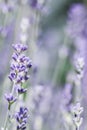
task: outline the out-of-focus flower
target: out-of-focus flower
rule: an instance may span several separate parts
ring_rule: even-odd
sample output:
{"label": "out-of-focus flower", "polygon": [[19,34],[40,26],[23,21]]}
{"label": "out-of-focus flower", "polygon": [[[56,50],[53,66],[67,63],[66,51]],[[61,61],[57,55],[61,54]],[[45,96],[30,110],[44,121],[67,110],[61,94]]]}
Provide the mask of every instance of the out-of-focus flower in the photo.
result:
{"label": "out-of-focus flower", "polygon": [[42,9],[45,3],[45,0],[29,0],[29,2],[30,6],[36,9]]}
{"label": "out-of-focus flower", "polygon": [[17,3],[15,0],[13,1],[10,0],[5,2],[0,3],[0,10],[1,10],[3,14],[7,14],[9,12],[14,11],[17,6],[16,2]]}
{"label": "out-of-focus flower", "polygon": [[81,57],[77,59],[76,69],[79,71],[82,69],[83,69],[84,65],[84,61],[83,57]]}
{"label": "out-of-focus flower", "polygon": [[84,59],[85,58],[81,57],[77,59],[76,66],[76,72],[79,79],[81,79],[83,76],[84,63]]}
{"label": "out-of-focus flower", "polygon": [[82,37],[87,37],[87,33],[86,29],[87,23],[87,9],[85,5],[79,3],[77,4],[73,4],[70,9],[69,11],[68,18],[68,25],[66,31],[67,29],[67,32],[71,38],[75,39],[81,36]]}
{"label": "out-of-focus flower", "polygon": [[26,129],[26,125],[28,120],[28,109],[24,107],[20,107],[19,113],[18,111],[15,116],[17,123],[17,130],[25,130]]}
{"label": "out-of-focus flower", "polygon": [[81,116],[80,118],[80,116],[83,111],[83,107],[81,107],[79,102],[74,106],[72,108],[73,119],[75,126],[76,124],[76,128],[79,128],[82,123],[83,119]]}
{"label": "out-of-focus flower", "polygon": [[76,62],[75,67],[76,65],[75,69],[77,74],[78,80],[79,78],[80,82],[83,76],[83,71],[85,62],[84,64],[84,58],[83,57],[79,57]]}

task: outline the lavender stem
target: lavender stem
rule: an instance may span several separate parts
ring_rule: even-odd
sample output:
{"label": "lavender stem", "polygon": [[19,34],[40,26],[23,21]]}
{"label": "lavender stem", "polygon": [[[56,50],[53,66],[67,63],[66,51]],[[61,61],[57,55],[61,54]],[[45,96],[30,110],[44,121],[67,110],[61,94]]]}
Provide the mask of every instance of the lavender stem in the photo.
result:
{"label": "lavender stem", "polygon": [[6,130],[8,122],[9,114],[9,109],[8,109],[5,122],[4,126],[4,130]]}

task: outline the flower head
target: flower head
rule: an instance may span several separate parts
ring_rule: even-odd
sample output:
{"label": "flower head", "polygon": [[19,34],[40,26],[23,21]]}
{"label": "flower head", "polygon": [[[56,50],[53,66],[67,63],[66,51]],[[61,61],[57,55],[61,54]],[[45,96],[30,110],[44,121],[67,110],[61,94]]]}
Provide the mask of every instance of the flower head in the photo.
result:
{"label": "flower head", "polygon": [[13,44],[13,46],[14,50],[15,50],[19,53],[23,52],[23,51],[27,50],[28,46],[27,48],[27,45],[24,45],[19,43],[17,44]]}
{"label": "flower head", "polygon": [[21,53],[24,52],[26,49],[27,51],[27,45],[26,45],[19,43],[18,44],[14,44],[13,47],[16,52],[14,54],[13,52],[11,66],[10,65],[11,70],[9,75],[9,79],[14,82],[17,83],[23,83],[27,80],[28,80],[30,76],[29,77],[28,72],[32,65],[32,63],[29,57],[25,56],[26,55]]}
{"label": "flower head", "polygon": [[16,103],[17,97],[14,97],[12,94],[12,93],[8,94],[5,94],[5,97],[9,104],[8,107],[9,111],[11,106],[15,101]]}
{"label": "flower head", "polygon": [[17,125],[18,123],[17,127],[17,130],[25,130],[26,129],[26,125],[28,118],[28,109],[24,107],[20,107],[19,113],[18,111],[15,116],[16,117]]}
{"label": "flower head", "polygon": [[86,6],[80,3],[76,4],[73,4],[70,9],[69,11],[68,18],[68,22],[67,31],[71,38],[77,39],[75,38],[82,36],[80,37],[85,37],[86,36],[87,38],[87,33],[86,29],[87,23],[87,8],[85,7]]}

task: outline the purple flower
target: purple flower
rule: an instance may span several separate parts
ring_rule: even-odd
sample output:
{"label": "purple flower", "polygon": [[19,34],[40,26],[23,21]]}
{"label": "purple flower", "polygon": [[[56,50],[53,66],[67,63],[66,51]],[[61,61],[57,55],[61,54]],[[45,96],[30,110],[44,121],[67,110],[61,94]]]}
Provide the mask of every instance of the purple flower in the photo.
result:
{"label": "purple flower", "polygon": [[23,77],[23,76],[19,74],[16,79],[16,82],[19,83],[23,83],[24,82]]}
{"label": "purple flower", "polygon": [[26,125],[28,118],[28,109],[24,107],[20,107],[20,111],[16,113],[15,118],[16,116],[16,120],[18,124],[17,126],[17,130],[25,130],[26,129]]}
{"label": "purple flower", "polygon": [[29,0],[29,5],[30,3],[31,7],[35,8],[37,6],[38,0]]}
{"label": "purple flower", "polygon": [[17,98],[12,95],[12,93],[8,94],[5,94],[5,97],[9,104],[8,108],[10,111],[10,107],[15,101],[16,103]]}
{"label": "purple flower", "polygon": [[12,62],[10,66],[12,72],[13,71],[18,72],[19,67],[20,67],[18,63],[16,62]]}
{"label": "purple flower", "polygon": [[28,89],[22,88],[21,87],[17,89],[18,93],[21,94],[25,93],[27,90]]}
{"label": "purple flower", "polygon": [[9,76],[8,76],[11,81],[14,81],[16,78],[16,73],[15,72],[11,72]]}
{"label": "purple flower", "polygon": [[31,77],[29,75],[25,75],[24,78],[25,81],[29,79]]}
{"label": "purple flower", "polygon": [[28,46],[27,48],[27,45],[22,44],[18,43],[20,44],[13,44],[13,46],[14,50],[15,50],[19,53],[23,52],[23,51],[27,50]]}
{"label": "purple flower", "polygon": [[16,90],[18,94],[22,94],[26,92],[27,90],[27,89],[22,87],[21,84],[17,84],[16,86]]}
{"label": "purple flower", "polygon": [[22,56],[21,54],[19,58],[20,62],[24,62],[26,60],[26,56],[23,54]]}
{"label": "purple flower", "polygon": [[27,60],[27,67],[30,68],[32,67],[32,61],[31,60]]}
{"label": "purple flower", "polygon": [[79,37],[87,37],[87,33],[86,29],[87,23],[87,10],[86,6],[80,3],[76,4],[73,4],[70,9],[69,12],[68,17],[68,21],[67,32],[71,37],[72,38],[77,39]]}
{"label": "purple flower", "polygon": [[12,58],[16,61],[17,61],[18,55],[17,53],[13,53]]}
{"label": "purple flower", "polygon": [[21,53],[26,50],[27,50],[27,45],[20,44],[17,44],[13,45],[13,47],[16,51],[16,53],[13,53],[12,58],[11,67],[10,65],[11,71],[9,76],[10,80],[14,82],[15,80],[15,83],[23,83],[27,80],[28,80],[30,76],[28,74],[28,70],[31,68],[32,64],[32,63],[29,57],[27,57],[23,54]]}
{"label": "purple flower", "polygon": [[21,66],[20,64],[19,71],[20,72],[25,71],[26,67],[26,66],[22,64]]}
{"label": "purple flower", "polygon": [[21,84],[19,88],[18,86],[17,92],[18,90],[18,93],[25,93],[27,90],[22,87],[22,83],[26,82],[29,78],[31,76],[27,74],[29,73],[28,72],[32,65],[32,63],[29,57],[25,56],[26,55],[21,53],[26,50],[27,50],[27,46],[22,44],[16,44],[12,46],[14,47],[13,48],[17,51],[14,53],[13,52],[11,66],[10,65],[11,70],[9,76],[8,76],[10,80],[16,84],[17,85]]}

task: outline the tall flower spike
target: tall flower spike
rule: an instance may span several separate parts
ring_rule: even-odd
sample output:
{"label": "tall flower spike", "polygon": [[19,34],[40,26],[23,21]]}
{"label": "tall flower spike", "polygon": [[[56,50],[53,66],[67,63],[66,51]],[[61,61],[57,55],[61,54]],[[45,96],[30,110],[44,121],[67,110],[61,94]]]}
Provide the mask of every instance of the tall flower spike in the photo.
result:
{"label": "tall flower spike", "polygon": [[[9,75],[10,80],[17,84],[22,83],[23,83],[27,80],[28,80],[30,76],[29,77],[28,72],[32,65],[32,63],[29,57],[25,56],[25,54],[22,54],[23,52],[27,50],[27,45],[26,45],[19,43],[18,44],[14,44],[13,47],[16,52],[14,54],[13,52],[12,58],[11,67],[10,65],[11,71]],[[24,92],[23,88],[22,91]]]}

